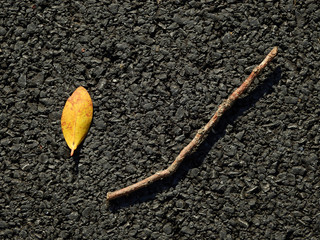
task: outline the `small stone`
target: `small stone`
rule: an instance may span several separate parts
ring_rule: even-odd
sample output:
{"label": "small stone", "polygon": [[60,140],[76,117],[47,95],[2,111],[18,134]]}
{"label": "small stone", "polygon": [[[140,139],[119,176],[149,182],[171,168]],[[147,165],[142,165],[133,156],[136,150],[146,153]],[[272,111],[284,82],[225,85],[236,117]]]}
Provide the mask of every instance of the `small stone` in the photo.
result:
{"label": "small stone", "polygon": [[[61,115],[62,114],[57,111],[52,111],[54,112],[50,112],[48,116],[50,120],[55,121],[60,120],[61,116]],[[49,103],[49,101],[45,104],[50,104],[51,100]]]}
{"label": "small stone", "polygon": [[20,230],[19,235],[22,239],[26,239],[28,235],[27,231],[23,230]]}
{"label": "small stone", "polygon": [[298,98],[296,97],[291,96],[287,96],[286,98],[285,96],[285,103],[290,104],[296,104],[298,102]]}
{"label": "small stone", "polygon": [[254,17],[249,17],[249,24],[254,27],[258,27],[260,24],[258,18]]}
{"label": "small stone", "polygon": [[86,218],[88,218],[89,217],[91,212],[92,212],[92,209],[90,207],[86,207],[82,212],[82,216]]}
{"label": "small stone", "polygon": [[0,36],[5,36],[6,32],[7,32],[5,28],[4,27],[0,27]]}
{"label": "small stone", "polygon": [[108,81],[104,78],[100,79],[100,80],[97,85],[97,89],[99,90],[103,90],[107,82]]}
{"label": "small stone", "polygon": [[290,173],[289,172],[286,176],[286,177],[283,182],[286,186],[287,185],[294,186],[296,182],[295,175]]}
{"label": "small stone", "polygon": [[75,204],[80,201],[79,197],[73,196],[74,197],[70,197],[69,200],[70,203]]}
{"label": "small stone", "polygon": [[61,235],[62,239],[66,239],[69,238],[69,232],[65,230],[62,230],[59,235],[60,237]]}
{"label": "small stone", "polygon": [[186,20],[182,18],[182,17],[177,14],[174,14],[173,18],[172,19],[173,21],[180,25],[184,25],[186,22]]}
{"label": "small stone", "polygon": [[244,135],[244,131],[242,131],[238,133],[234,136],[239,140],[240,142],[241,140]]}
{"label": "small stone", "polygon": [[192,67],[193,66],[187,65],[185,67],[185,73],[188,75],[195,75],[199,72],[198,71],[197,69]]}
{"label": "small stone", "polygon": [[225,45],[226,44],[230,42],[231,42],[232,38],[232,35],[228,32],[222,37],[222,41]]}
{"label": "small stone", "polygon": [[262,190],[262,191],[267,192],[270,190],[270,184],[267,182],[262,182],[260,185],[260,186]]}
{"label": "small stone", "polygon": [[95,68],[94,68],[93,72],[92,72],[95,77],[97,77],[101,76],[103,72],[105,69],[104,67],[98,66]]}
{"label": "small stone", "polygon": [[315,89],[319,91],[320,91],[320,79],[314,86]]}
{"label": "small stone", "polygon": [[128,164],[127,166],[126,164],[125,170],[129,173],[135,173],[136,171],[136,169],[134,165],[132,164]]}
{"label": "small stone", "polygon": [[163,73],[161,74],[159,74],[155,76],[157,78],[155,79],[163,80],[167,79],[167,74]]}
{"label": "small stone", "polygon": [[145,150],[148,155],[153,155],[154,153],[154,151],[152,147],[148,146],[146,146]]}
{"label": "small stone", "polygon": [[26,79],[26,75],[25,74],[21,74],[18,80],[18,83],[17,83],[19,87],[23,87],[22,88],[26,87],[27,82]]}
{"label": "small stone", "polygon": [[234,156],[235,155],[237,150],[236,146],[230,145],[232,146],[226,146],[224,149],[226,155],[230,157]]}
{"label": "small stone", "polygon": [[198,168],[195,168],[190,171],[190,176],[193,178],[198,176],[200,171],[199,170]]}
{"label": "small stone", "polygon": [[163,232],[168,235],[170,235],[172,232],[172,227],[171,223],[166,223],[168,224],[165,224],[163,228]]}
{"label": "small stone", "polygon": [[39,73],[33,77],[31,81],[30,80],[30,85],[31,87],[40,86],[43,84],[44,80],[44,74],[41,72]]}
{"label": "small stone", "polygon": [[41,153],[43,154],[39,155],[39,160],[42,164],[46,164],[48,160],[48,155],[45,153]]}
{"label": "small stone", "polygon": [[106,122],[102,120],[96,120],[95,123],[97,129],[100,130],[104,130],[106,127]]}
{"label": "small stone", "polygon": [[149,111],[154,109],[154,107],[153,103],[147,103],[142,106],[145,110]]}
{"label": "small stone", "polygon": [[74,221],[78,219],[79,215],[78,212],[73,212],[69,214],[68,217],[69,219]]}
{"label": "small stone", "polygon": [[295,15],[297,23],[297,27],[300,28],[302,28],[304,24],[305,21],[302,15],[302,14],[297,11],[295,11]]}
{"label": "small stone", "polygon": [[246,228],[250,227],[249,226],[248,222],[245,221],[245,220],[238,218],[239,227],[240,226]]}
{"label": "small stone", "polygon": [[148,236],[147,237],[151,235],[152,233],[152,232],[149,228],[145,228],[144,230],[143,228],[144,235]]}
{"label": "small stone", "polygon": [[309,164],[309,165],[313,165],[317,164],[318,160],[318,158],[316,154],[315,153],[311,153],[305,160],[305,162]]}
{"label": "small stone", "polygon": [[292,173],[296,175],[300,175],[303,176],[305,174],[306,170],[304,167],[300,166],[296,166],[292,168]]}
{"label": "small stone", "polygon": [[0,140],[0,145],[4,146],[8,146],[11,142],[10,138],[4,138]]}
{"label": "small stone", "polygon": [[176,201],[176,207],[179,208],[184,208],[185,204],[186,203],[182,200],[180,199]]}
{"label": "small stone", "polygon": [[117,14],[119,8],[119,4],[110,4],[109,7],[110,12],[113,14]]}
{"label": "small stone", "polygon": [[219,235],[220,239],[226,239],[227,237],[227,233],[225,229],[224,228],[220,230]]}
{"label": "small stone", "polygon": [[201,91],[203,90],[203,86],[200,82],[196,84],[196,90]]}
{"label": "small stone", "polygon": [[275,232],[274,237],[275,240],[282,240],[286,238],[285,234],[281,232]]}
{"label": "small stone", "polygon": [[151,239],[159,239],[160,235],[158,232],[154,232],[154,230],[151,235]]}
{"label": "small stone", "polygon": [[21,168],[23,171],[28,171],[31,167],[32,166],[28,163],[24,164],[23,164]]}
{"label": "small stone", "polygon": [[35,33],[37,28],[37,24],[36,26],[32,21],[31,23],[27,25],[27,28],[26,33],[29,34]]}
{"label": "small stone", "polygon": [[234,213],[234,208],[230,206],[224,206],[223,209],[223,211],[230,214]]}
{"label": "small stone", "polygon": [[14,152],[19,152],[21,146],[19,145],[21,144],[15,144],[9,149]]}
{"label": "small stone", "polygon": [[178,117],[178,121],[179,120],[183,119],[184,115],[184,111],[183,107],[179,107],[175,115],[176,117],[177,119]]}
{"label": "small stone", "polygon": [[175,139],[176,142],[182,142],[185,138],[184,134],[177,136]]}
{"label": "small stone", "polygon": [[[44,106],[52,106],[54,104],[53,99],[49,98],[42,98],[38,100],[40,101],[40,102],[44,104]],[[38,107],[39,109],[39,106]]]}
{"label": "small stone", "polygon": [[0,229],[5,229],[7,227],[7,223],[4,221],[0,220]]}
{"label": "small stone", "polygon": [[179,86],[177,85],[172,85],[170,88],[171,93],[173,96],[177,96],[179,94],[180,90]]}
{"label": "small stone", "polygon": [[181,232],[189,235],[193,235],[195,232],[195,230],[190,228],[187,226],[183,226],[181,230]]}
{"label": "small stone", "polygon": [[131,237],[133,237],[137,234],[137,230],[135,229],[133,229],[129,231],[128,235]]}
{"label": "small stone", "polygon": [[129,45],[127,43],[123,42],[124,43],[118,43],[116,44],[116,48],[120,50],[125,50],[129,48]]}

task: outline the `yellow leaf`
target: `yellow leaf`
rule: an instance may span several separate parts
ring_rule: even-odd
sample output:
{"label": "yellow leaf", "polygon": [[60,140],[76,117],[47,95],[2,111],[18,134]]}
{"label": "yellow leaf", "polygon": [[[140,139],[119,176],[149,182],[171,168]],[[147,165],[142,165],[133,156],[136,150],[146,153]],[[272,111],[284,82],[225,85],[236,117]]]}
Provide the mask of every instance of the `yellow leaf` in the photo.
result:
{"label": "yellow leaf", "polygon": [[74,152],[79,145],[85,137],[89,129],[92,120],[93,110],[93,106],[92,101],[89,94],[86,89],[80,86],[74,92],[68,99],[63,110],[61,120],[61,125],[63,134],[68,146],[71,150],[71,157]]}

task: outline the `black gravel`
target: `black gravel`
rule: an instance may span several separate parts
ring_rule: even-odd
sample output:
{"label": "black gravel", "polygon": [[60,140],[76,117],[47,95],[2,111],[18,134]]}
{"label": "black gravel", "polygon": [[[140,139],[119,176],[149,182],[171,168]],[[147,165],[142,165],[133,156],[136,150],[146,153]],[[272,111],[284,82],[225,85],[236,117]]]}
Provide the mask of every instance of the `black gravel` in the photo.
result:
{"label": "black gravel", "polygon": [[[320,6],[317,0],[295,1],[221,1],[115,1],[103,0],[76,1],[48,0],[22,1],[2,0],[0,11],[0,186],[0,239],[275,239],[320,239],[320,172],[319,168],[320,114]],[[274,46],[279,46],[279,54],[255,81],[251,91],[238,101],[228,112],[196,153],[190,156],[175,175],[127,197],[112,202],[108,209],[105,203],[106,193],[128,185],[168,166],[179,152],[193,137],[197,129],[207,122],[223,99],[227,97]],[[61,112],[68,97],[80,84],[89,91],[94,103],[94,120],[88,135],[75,157],[71,158],[60,127]]]}

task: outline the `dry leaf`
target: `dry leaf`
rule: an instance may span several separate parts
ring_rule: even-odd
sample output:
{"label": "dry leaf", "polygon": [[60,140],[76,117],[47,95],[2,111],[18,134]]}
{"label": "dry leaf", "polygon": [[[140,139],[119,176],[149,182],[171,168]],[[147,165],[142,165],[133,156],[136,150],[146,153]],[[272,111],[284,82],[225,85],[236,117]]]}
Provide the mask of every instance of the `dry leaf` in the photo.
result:
{"label": "dry leaf", "polygon": [[93,106],[92,101],[89,94],[86,89],[80,86],[74,92],[68,99],[63,110],[61,120],[61,125],[63,134],[66,141],[68,145],[71,150],[71,157],[74,152],[79,145],[85,137],[89,129],[92,120],[93,112]]}

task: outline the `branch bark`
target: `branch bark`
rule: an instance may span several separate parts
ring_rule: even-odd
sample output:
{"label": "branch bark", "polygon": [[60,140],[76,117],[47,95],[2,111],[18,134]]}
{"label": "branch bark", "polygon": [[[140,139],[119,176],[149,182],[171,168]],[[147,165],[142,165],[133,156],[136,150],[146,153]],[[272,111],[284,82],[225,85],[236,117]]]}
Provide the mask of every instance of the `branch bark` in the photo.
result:
{"label": "branch bark", "polygon": [[209,121],[206,125],[199,129],[196,135],[186,147],[182,149],[182,150],[171,165],[166,169],[158,172],[136,183],[121,189],[111,192],[107,192],[107,203],[112,200],[130,194],[135,191],[142,188],[147,186],[161,179],[171,176],[178,168],[183,161],[190,153],[194,152],[207,136],[212,128],[216,125],[221,117],[234,103],[249,87],[255,78],[268,64],[277,54],[278,48],[274,47],[265,58],[258,66],[254,68],[252,72],[247,79],[243,82],[241,86],[234,91],[227,99],[223,101],[214,115]]}

